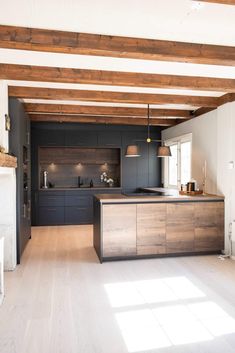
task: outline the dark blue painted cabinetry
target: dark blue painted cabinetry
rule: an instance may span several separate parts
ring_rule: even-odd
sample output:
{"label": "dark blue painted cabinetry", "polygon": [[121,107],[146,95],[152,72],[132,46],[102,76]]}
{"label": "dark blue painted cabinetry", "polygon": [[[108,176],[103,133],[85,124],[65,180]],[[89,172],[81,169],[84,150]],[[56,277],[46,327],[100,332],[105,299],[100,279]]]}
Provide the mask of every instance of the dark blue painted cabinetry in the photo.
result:
{"label": "dark blue painted cabinetry", "polygon": [[[136,142],[136,140],[144,140],[147,135],[146,127],[130,126],[120,126],[73,124],[43,123],[32,123],[31,133],[32,137],[32,174],[32,225],[85,224],[93,223],[93,195],[100,193],[119,193],[123,190],[128,191],[134,190],[139,187],[147,187],[160,186],[161,180],[161,170],[160,159],[156,157],[157,144],[153,144],[149,145],[145,142],[140,141]],[[82,189],[60,190],[56,189],[48,190],[39,190],[38,150],[40,146],[59,146],[108,147],[116,147],[121,148],[121,188],[111,189],[107,188],[103,189]],[[125,158],[125,152],[127,144],[139,143],[141,157],[137,158]],[[151,128],[151,137],[159,140],[161,128]]]}
{"label": "dark blue painted cabinetry", "polygon": [[25,112],[22,104],[18,99],[10,98],[9,101],[9,112],[11,119],[11,129],[9,133],[9,152],[16,156],[18,166],[16,170],[16,198],[17,230],[17,263],[20,263],[21,256],[31,236],[31,195],[30,191],[31,189],[30,166],[30,121],[28,116]]}
{"label": "dark blue painted cabinetry", "polygon": [[64,211],[64,207],[50,206],[45,206],[43,207],[39,206],[38,211],[38,225],[63,225],[65,222]]}
{"label": "dark blue painted cabinetry", "polygon": [[98,190],[79,190],[69,191],[71,190],[59,191],[55,190],[51,191],[47,190],[41,191],[36,192],[36,200],[37,218],[35,222],[36,225],[59,225],[66,224],[64,225],[75,224],[93,224],[93,195],[100,193],[119,193],[121,189],[114,189],[106,190],[108,189]]}
{"label": "dark blue painted cabinetry", "polygon": [[98,135],[98,144],[99,146],[114,147],[118,147],[122,145],[122,135],[120,131],[112,131],[112,133],[103,132],[99,132]]}
{"label": "dark blue painted cabinetry", "polygon": [[96,133],[91,131],[85,131],[87,132],[79,131],[75,131],[65,131],[65,146],[86,146],[93,147],[97,146],[97,140],[98,138]]}

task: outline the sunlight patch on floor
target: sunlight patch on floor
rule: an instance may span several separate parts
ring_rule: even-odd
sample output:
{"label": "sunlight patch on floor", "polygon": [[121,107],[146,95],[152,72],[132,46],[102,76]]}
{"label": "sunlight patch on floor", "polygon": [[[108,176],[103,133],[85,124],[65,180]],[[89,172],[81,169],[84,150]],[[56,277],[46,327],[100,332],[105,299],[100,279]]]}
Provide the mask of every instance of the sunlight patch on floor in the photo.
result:
{"label": "sunlight patch on floor", "polygon": [[[117,283],[105,284],[105,289],[110,303],[116,312],[114,314],[126,345],[129,352],[138,352],[166,347],[209,341],[213,340],[215,337],[227,334],[235,333],[235,320],[230,316],[218,305],[214,302],[207,300],[206,295],[189,280],[185,277],[172,277],[168,278],[156,279],[149,280]],[[133,310],[133,306],[140,308]]]}
{"label": "sunlight patch on floor", "polygon": [[173,301],[181,299],[185,299],[205,297],[205,294],[201,291],[191,282],[187,278],[183,277],[177,277],[173,278],[168,278],[148,280],[140,281],[128,282],[109,284],[105,284],[105,289],[109,298],[110,303],[112,307],[116,307],[133,306],[141,304],[150,303],[155,303],[162,302]]}
{"label": "sunlight patch on floor", "polygon": [[129,352],[135,352],[149,350],[159,348],[167,347],[171,346],[171,343],[166,335],[159,325],[154,317],[153,313],[148,309],[141,310],[121,313],[116,314],[116,318],[126,345]]}

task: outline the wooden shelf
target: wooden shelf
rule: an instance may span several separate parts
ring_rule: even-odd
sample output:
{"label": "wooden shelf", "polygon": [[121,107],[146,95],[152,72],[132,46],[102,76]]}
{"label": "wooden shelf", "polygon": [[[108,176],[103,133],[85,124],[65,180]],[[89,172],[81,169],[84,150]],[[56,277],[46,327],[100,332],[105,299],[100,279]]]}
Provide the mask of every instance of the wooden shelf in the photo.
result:
{"label": "wooden shelf", "polygon": [[17,158],[4,153],[1,153],[0,151],[0,167],[17,168]]}

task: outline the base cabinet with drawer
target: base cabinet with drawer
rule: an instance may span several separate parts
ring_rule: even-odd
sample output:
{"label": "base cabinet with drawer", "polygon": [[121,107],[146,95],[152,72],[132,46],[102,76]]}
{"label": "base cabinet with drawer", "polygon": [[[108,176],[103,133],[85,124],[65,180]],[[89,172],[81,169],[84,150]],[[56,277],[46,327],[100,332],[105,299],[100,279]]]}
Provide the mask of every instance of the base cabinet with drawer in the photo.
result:
{"label": "base cabinet with drawer", "polygon": [[[93,223],[93,196],[99,192],[99,190],[57,190],[42,190],[33,192],[34,208],[35,212],[34,213],[33,226],[59,225],[68,225],[91,224]],[[115,192],[120,193],[120,189],[115,190],[111,190],[113,194]],[[105,193],[111,192],[109,189]]]}
{"label": "base cabinet with drawer", "polygon": [[39,207],[38,217],[38,221],[39,225],[60,225],[64,224],[64,207],[46,206],[42,206],[44,207]]}

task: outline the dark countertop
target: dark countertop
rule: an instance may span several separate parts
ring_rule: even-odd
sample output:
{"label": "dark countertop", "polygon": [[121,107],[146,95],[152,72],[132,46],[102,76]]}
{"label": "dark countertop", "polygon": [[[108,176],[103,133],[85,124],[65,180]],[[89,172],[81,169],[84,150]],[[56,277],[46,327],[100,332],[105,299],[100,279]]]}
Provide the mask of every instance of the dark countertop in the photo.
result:
{"label": "dark countertop", "polygon": [[77,191],[82,190],[88,191],[86,190],[120,190],[121,192],[121,187],[107,187],[103,186],[85,187],[78,187],[70,186],[72,187],[67,186],[69,187],[53,187],[45,189],[44,188],[40,188],[39,191],[46,191],[44,192],[51,191],[59,191],[73,190]]}

